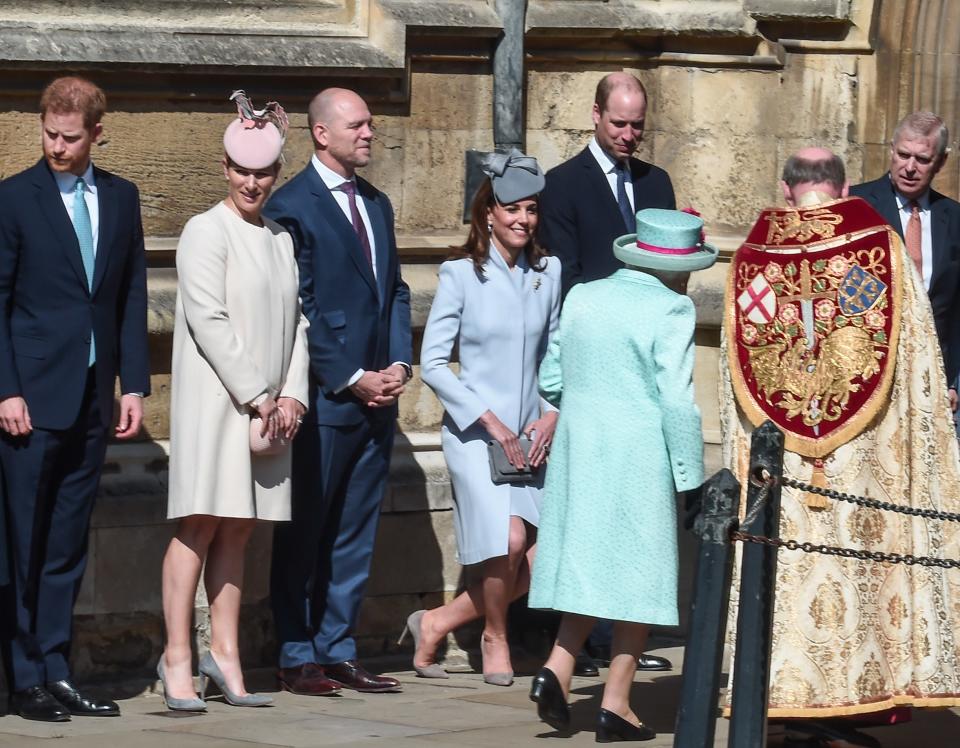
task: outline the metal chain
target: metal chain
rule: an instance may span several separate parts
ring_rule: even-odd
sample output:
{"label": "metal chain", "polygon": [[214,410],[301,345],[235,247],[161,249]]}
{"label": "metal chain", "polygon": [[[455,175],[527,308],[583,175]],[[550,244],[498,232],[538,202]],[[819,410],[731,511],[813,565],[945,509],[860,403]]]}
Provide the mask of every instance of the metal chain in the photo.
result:
{"label": "metal chain", "polygon": [[791,539],[786,540],[751,534],[740,531],[732,531],[730,540],[753,543],[791,550],[800,550],[807,553],[819,553],[825,555],[880,562],[901,563],[911,566],[918,565],[926,567],[953,568],[960,568],[960,560],[937,558],[925,556],[915,556],[908,554],[888,553],[877,551],[869,551],[815,544],[808,542],[801,542]]}
{"label": "metal chain", "polygon": [[829,489],[817,487],[784,476],[780,478],[781,484],[800,490],[859,505],[868,508],[895,512],[907,515],[952,522],[960,522],[960,514],[956,513],[940,512],[936,510],[905,506],[866,497],[857,496]]}

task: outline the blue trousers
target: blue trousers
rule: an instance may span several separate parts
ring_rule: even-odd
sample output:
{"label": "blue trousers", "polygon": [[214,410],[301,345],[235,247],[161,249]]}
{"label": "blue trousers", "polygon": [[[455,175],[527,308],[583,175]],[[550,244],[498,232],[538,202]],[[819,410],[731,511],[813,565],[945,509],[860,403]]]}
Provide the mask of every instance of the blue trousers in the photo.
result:
{"label": "blue trousers", "polygon": [[368,578],[383,496],[385,491],[395,427],[393,418],[372,418],[351,426],[330,426],[305,423],[293,444],[292,521],[275,526],[271,575],[271,601],[280,648],[279,667],[297,667],[308,663],[329,664],[357,659],[356,643],[352,637]]}
{"label": "blue trousers", "polygon": [[69,657],[72,634],[72,612],[86,566],[89,525],[106,450],[107,434],[100,418],[94,378],[91,370],[78,419],[66,430],[46,430],[37,428],[27,437],[0,436],[3,497],[9,524],[10,584],[2,589],[3,637],[4,660],[12,677],[11,689],[18,690],[70,677]]}

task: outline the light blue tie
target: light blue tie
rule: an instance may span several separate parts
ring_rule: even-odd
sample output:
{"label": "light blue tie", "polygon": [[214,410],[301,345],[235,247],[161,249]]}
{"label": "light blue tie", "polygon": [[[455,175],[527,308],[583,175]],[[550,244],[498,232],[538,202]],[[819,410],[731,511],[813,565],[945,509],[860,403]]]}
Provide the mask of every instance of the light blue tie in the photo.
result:
{"label": "light blue tie", "polygon": [[[92,285],[95,257],[91,217],[87,206],[84,194],[85,183],[82,177],[78,177],[74,190],[73,223],[80,249],[82,261],[88,285],[88,290],[92,290]],[[94,336],[91,329],[91,336],[88,365],[92,366],[96,360]]]}

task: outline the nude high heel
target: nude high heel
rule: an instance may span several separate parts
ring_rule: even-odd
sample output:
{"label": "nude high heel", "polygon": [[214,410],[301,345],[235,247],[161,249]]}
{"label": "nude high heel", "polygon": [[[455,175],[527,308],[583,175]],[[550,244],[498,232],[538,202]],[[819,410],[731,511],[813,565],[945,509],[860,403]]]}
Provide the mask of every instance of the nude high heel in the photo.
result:
{"label": "nude high heel", "polygon": [[[412,637],[414,646],[414,654],[418,648],[422,633],[421,628],[423,616],[427,610],[418,610],[411,614],[408,618],[404,629],[398,641],[398,645],[402,645],[408,634]],[[449,677],[445,670],[437,663],[432,663],[426,666],[419,666],[414,662],[413,667],[419,677],[439,679],[448,679]]]}

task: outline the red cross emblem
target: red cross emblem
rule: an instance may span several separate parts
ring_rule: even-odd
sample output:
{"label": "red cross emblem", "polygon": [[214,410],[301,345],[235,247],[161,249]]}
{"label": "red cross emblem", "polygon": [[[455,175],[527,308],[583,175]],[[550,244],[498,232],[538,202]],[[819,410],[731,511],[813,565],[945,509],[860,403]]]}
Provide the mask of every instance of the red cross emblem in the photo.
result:
{"label": "red cross emblem", "polygon": [[762,273],[759,273],[736,300],[746,318],[750,321],[759,324],[766,324],[772,321],[776,312],[777,304],[776,296],[772,288]]}

